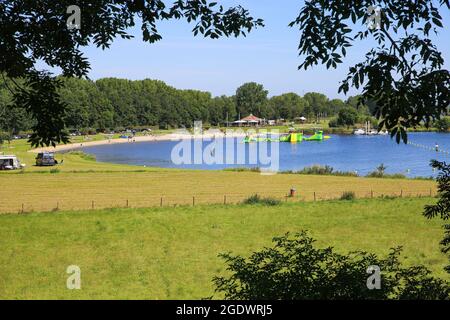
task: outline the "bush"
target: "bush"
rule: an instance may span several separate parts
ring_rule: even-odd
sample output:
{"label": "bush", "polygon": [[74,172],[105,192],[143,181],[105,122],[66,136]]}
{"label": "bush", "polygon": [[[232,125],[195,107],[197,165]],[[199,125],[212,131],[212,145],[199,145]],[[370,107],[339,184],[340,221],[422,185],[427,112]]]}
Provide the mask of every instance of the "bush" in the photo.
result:
{"label": "bush", "polygon": [[[360,251],[343,254],[334,252],[333,248],[316,248],[314,239],[310,238],[305,231],[292,238],[289,234],[273,239],[274,246],[254,253],[247,259],[240,256],[234,256],[229,253],[219,255],[227,263],[227,276],[213,278],[216,292],[228,300],[292,300],[327,299],[450,299],[450,287],[447,281],[433,277],[430,271],[423,266],[404,267],[400,261],[401,248],[395,248],[384,258],[378,258],[376,254]],[[369,290],[367,285],[369,281],[368,266],[378,266],[381,272],[381,285],[379,289]]]}
{"label": "bush", "polygon": [[253,195],[243,201],[243,204],[250,205],[260,204],[270,206],[275,206],[280,204],[281,202],[280,200],[273,198],[268,197],[264,198],[262,198],[258,195],[257,194]]}
{"label": "bush", "polygon": [[350,191],[345,191],[347,192],[344,192],[340,198],[340,200],[355,200],[356,198],[356,196],[354,192]]}
{"label": "bush", "polygon": [[450,119],[445,117],[442,118],[436,121],[434,125],[437,130],[441,132],[447,132],[450,128]]}
{"label": "bush", "polygon": [[332,118],[329,122],[329,124],[328,124],[330,128],[335,128],[339,127],[337,118]]}
{"label": "bush", "polygon": [[303,169],[297,172],[300,174],[307,174],[324,175],[328,175],[332,174],[334,170],[331,166],[326,165],[324,166],[318,165],[314,165],[312,166],[303,168]]}
{"label": "bush", "polygon": [[381,178],[385,177],[385,175],[386,165],[385,167],[383,163],[377,167],[375,171],[370,172],[367,176],[368,177]]}
{"label": "bush", "polygon": [[[335,171],[332,167],[327,165],[323,166],[319,165],[314,165],[312,166],[303,168],[302,170],[296,172],[294,173],[301,174],[322,175],[326,175],[345,176],[358,176],[357,173],[353,172],[341,171]],[[292,171],[290,172],[288,171],[287,173],[292,173]]]}
{"label": "bush", "polygon": [[9,141],[10,140],[10,136],[6,133],[2,132],[0,132],[0,147],[5,141]]}
{"label": "bush", "polygon": [[356,123],[358,118],[358,114],[357,110],[351,107],[345,107],[341,109],[340,109],[338,113],[337,124],[340,126],[345,126],[347,127],[352,126]]}
{"label": "bush", "polygon": [[55,174],[60,173],[60,172],[59,168],[52,168],[50,171],[51,174]]}

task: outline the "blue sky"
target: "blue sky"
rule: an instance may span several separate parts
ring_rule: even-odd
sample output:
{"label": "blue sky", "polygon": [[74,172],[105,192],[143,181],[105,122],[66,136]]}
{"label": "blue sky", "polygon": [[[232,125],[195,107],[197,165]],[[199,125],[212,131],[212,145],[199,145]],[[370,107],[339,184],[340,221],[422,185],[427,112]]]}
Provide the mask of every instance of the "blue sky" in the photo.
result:
{"label": "blue sky", "polygon": [[[345,77],[349,66],[363,60],[364,55],[374,42],[367,41],[350,49],[344,64],[332,71],[320,66],[307,71],[296,69],[301,62],[297,52],[299,31],[288,27],[288,23],[294,19],[302,5],[303,1],[289,0],[276,1],[272,0],[223,0],[219,1],[226,6],[240,4],[249,9],[253,16],[265,19],[266,28],[256,29],[245,38],[227,38],[216,40],[205,39],[201,37],[194,37],[191,31],[193,26],[181,21],[160,22],[158,27],[164,39],[155,44],[143,43],[139,30],[129,30],[137,38],[130,40],[116,39],[110,49],[103,51],[94,47],[86,48],[85,52],[91,63],[92,69],[89,76],[93,80],[104,77],[115,77],[133,79],[143,79],[147,78],[163,80],[170,85],[182,89],[197,89],[211,92],[214,95],[232,95],[238,86],[246,82],[253,81],[263,84],[271,96],[287,92],[295,92],[302,95],[310,91],[322,92],[332,98],[345,96],[337,94],[338,83]],[[450,22],[450,13],[446,12],[444,18],[445,28],[436,40],[439,49],[443,52],[447,68],[449,68],[450,54],[450,43],[448,33],[448,26]],[[351,94],[358,93],[353,90]]]}

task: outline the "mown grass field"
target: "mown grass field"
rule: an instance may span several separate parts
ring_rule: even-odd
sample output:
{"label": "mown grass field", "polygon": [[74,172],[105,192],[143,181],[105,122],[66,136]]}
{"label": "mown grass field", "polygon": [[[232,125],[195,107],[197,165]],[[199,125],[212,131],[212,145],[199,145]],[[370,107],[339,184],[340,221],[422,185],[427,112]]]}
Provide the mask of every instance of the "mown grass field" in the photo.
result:
{"label": "mown grass field", "polygon": [[[24,215],[0,215],[0,299],[83,299],[87,298],[140,299],[197,299],[210,296],[214,293],[211,277],[225,273],[225,264],[216,256],[222,252],[231,251],[237,254],[245,255],[270,245],[272,237],[307,229],[321,247],[333,246],[341,253],[361,249],[385,255],[389,248],[402,245],[404,249],[404,256],[406,264],[424,264],[438,276],[448,279],[448,275],[442,269],[447,259],[440,253],[438,243],[442,237],[441,220],[427,220],[422,216],[423,206],[436,200],[431,198],[411,199],[380,199],[349,201],[331,201],[283,204],[273,207],[243,205],[229,206],[222,205],[189,207],[141,209],[121,209],[94,211],[39,213]],[[67,290],[66,285],[66,269],[70,264],[81,267],[81,290]]]}
{"label": "mown grass field", "polygon": [[313,201],[315,196],[317,201],[327,199],[339,198],[346,191],[354,191],[357,197],[378,197],[384,195],[411,196],[435,194],[436,182],[427,180],[385,179],[285,174],[267,176],[251,172],[201,171],[153,169],[149,171],[137,172],[120,172],[44,173],[0,174],[0,185],[6,187],[0,189],[0,212],[20,212],[23,204],[24,212],[39,211],[50,211],[56,208],[63,210],[72,210],[94,208],[126,207],[127,203],[131,207],[141,207],[160,206],[162,201],[163,206],[170,206],[188,204],[235,203],[255,194],[283,199],[293,185],[297,190],[297,196],[287,201]]}

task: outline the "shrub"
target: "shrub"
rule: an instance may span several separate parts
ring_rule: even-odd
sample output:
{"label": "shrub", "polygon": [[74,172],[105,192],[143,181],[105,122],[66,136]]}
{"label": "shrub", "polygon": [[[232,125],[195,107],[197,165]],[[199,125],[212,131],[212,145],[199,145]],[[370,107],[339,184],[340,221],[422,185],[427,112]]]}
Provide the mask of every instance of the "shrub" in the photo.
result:
{"label": "shrub", "polygon": [[434,124],[436,129],[441,132],[447,132],[450,128],[450,119],[445,117],[443,117],[435,122],[435,124]]}
{"label": "shrub", "polygon": [[335,128],[339,127],[337,118],[332,118],[329,122],[329,124],[328,124],[330,128]]}
{"label": "shrub", "polygon": [[302,174],[306,174],[325,175],[330,175],[332,174],[334,170],[331,166],[326,165],[324,166],[318,165],[314,165],[312,166],[303,168],[303,169],[297,172],[297,173]]}
{"label": "shrub", "polygon": [[[296,172],[294,173],[301,174],[321,175],[325,175],[346,176],[354,176],[354,177],[358,176],[357,173],[353,172],[343,171],[335,171],[332,167],[327,165],[323,166],[319,165],[314,165],[312,166],[303,168],[302,170]],[[292,173],[292,171],[288,172],[285,173]]]}
{"label": "shrub", "polygon": [[340,126],[344,126],[348,127],[352,126],[356,123],[358,118],[358,114],[357,110],[351,107],[345,107],[341,109],[338,111],[337,124]]}
{"label": "shrub", "polygon": [[368,177],[381,178],[385,176],[385,171],[387,167],[382,163],[376,168],[376,170],[371,172],[366,176]]}
{"label": "shrub", "polygon": [[[423,266],[404,267],[399,258],[401,254],[401,248],[394,248],[385,258],[380,258],[375,254],[362,251],[353,252],[346,254],[336,253],[331,247],[325,248],[316,248],[314,239],[308,236],[306,232],[300,232],[293,239],[289,234],[273,239],[274,246],[254,253],[248,258],[233,255],[229,253],[219,255],[227,265],[227,276],[217,276],[213,278],[216,292],[228,300],[296,300],[319,299],[426,299],[450,299],[450,287],[447,281],[433,277],[430,271]],[[369,290],[367,285],[369,281],[368,266],[376,266],[380,268],[381,274],[381,287],[376,290]]]}
{"label": "shrub", "polygon": [[280,204],[281,202],[280,200],[273,198],[268,197],[264,198],[260,197],[260,196],[256,194],[249,197],[243,201],[243,204],[250,205],[260,204],[270,206],[275,206]]}
{"label": "shrub", "polygon": [[356,196],[354,192],[352,191],[347,191],[345,192],[344,192],[340,198],[340,200],[355,200],[356,198]]}
{"label": "shrub", "polygon": [[4,132],[0,132],[0,147],[5,141],[9,141],[11,138],[12,137],[8,134]]}
{"label": "shrub", "polygon": [[52,168],[50,171],[51,174],[55,174],[60,173],[60,172],[59,168]]}

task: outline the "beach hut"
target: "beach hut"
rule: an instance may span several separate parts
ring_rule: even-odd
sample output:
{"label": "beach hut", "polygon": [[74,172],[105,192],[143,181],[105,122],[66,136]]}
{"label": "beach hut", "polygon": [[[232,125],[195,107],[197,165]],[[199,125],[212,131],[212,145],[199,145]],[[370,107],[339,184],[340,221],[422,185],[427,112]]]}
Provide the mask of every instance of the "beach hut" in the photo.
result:
{"label": "beach hut", "polygon": [[236,125],[242,126],[240,125],[255,126],[260,125],[265,123],[265,120],[257,117],[252,114],[250,114],[250,115],[246,117],[234,122],[235,126]]}

